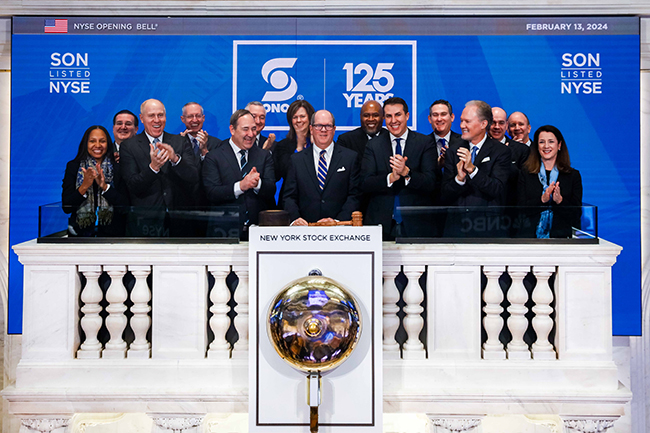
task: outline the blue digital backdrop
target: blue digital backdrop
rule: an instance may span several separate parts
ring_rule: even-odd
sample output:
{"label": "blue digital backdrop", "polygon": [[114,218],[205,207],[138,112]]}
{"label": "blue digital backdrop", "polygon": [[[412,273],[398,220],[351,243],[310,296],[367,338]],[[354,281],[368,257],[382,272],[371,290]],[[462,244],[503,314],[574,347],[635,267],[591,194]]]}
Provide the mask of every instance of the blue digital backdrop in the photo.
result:
{"label": "blue digital backdrop", "polygon": [[[640,335],[641,329],[639,19],[634,17],[562,18],[289,18],[110,18],[68,17],[66,33],[45,33],[45,20],[52,17],[17,17],[13,19],[12,68],[10,245],[14,245],[38,236],[38,205],[60,201],[65,163],[74,157],[85,128],[98,123],[111,130],[113,114],[125,108],[139,114],[139,105],[148,98],[159,98],[167,108],[166,132],[179,133],[185,129],[180,120],[181,107],[191,100],[203,105],[206,116],[204,128],[210,135],[227,139],[230,113],[252,100],[261,100],[269,111],[266,130],[282,138],[288,130],[285,111],[292,100],[306,98],[316,109],[327,108],[335,115],[338,133],[358,127],[360,106],[367,98],[382,100],[393,95],[403,97],[412,109],[409,126],[425,134],[432,132],[427,119],[429,104],[438,98],[451,101],[456,117],[452,130],[459,131],[460,113],[466,101],[478,98],[509,112],[522,111],[528,115],[534,132],[540,125],[553,124],[563,132],[573,165],[583,175],[584,203],[598,206],[598,236],[624,247],[613,269],[613,330],[615,335]],[[22,332],[22,267],[11,250],[9,281],[9,333]]]}

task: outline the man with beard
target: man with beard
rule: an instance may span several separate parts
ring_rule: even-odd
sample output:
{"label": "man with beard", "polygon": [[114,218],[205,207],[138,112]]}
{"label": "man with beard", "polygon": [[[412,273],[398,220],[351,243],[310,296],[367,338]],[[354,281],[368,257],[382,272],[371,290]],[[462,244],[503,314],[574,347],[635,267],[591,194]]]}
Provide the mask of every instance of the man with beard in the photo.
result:
{"label": "man with beard", "polygon": [[359,156],[360,161],[363,157],[366,145],[370,139],[388,132],[382,127],[384,118],[382,106],[376,101],[372,100],[368,100],[362,106],[360,114],[361,126],[354,130],[342,134],[338,137],[337,144],[357,152]]}

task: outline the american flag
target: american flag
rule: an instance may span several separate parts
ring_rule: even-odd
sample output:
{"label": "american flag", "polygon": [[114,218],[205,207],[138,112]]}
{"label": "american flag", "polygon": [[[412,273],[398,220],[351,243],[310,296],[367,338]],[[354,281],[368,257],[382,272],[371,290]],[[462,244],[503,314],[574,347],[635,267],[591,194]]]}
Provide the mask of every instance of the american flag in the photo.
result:
{"label": "american flag", "polygon": [[44,26],[44,33],[68,33],[68,19],[46,19]]}

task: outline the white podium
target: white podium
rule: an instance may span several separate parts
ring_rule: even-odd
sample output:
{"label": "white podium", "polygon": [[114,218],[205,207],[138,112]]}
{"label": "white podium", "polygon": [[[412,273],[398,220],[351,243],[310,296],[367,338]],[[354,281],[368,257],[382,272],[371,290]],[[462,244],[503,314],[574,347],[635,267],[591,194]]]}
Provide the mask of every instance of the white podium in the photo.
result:
{"label": "white podium", "polygon": [[279,357],[268,338],[267,327],[269,305],[275,295],[288,284],[315,269],[344,286],[357,299],[362,319],[362,329],[359,342],[350,357],[336,369],[323,374],[319,412],[319,433],[382,432],[382,396],[382,236],[380,227],[340,227],[252,227],[249,235],[250,303],[249,327],[250,331],[249,372],[249,432],[309,433],[309,407],[307,403],[307,374],[292,367]]}

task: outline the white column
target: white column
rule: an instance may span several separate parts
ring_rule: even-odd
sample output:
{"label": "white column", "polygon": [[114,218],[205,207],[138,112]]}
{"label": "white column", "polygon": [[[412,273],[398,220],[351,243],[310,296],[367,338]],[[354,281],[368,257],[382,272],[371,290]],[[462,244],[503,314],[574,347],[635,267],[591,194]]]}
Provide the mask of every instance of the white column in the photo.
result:
{"label": "white column", "polygon": [[395,279],[399,272],[399,267],[393,266],[384,266],[383,271],[384,282],[383,283],[383,345],[384,359],[398,359],[400,354],[400,349],[395,337],[396,332],[399,326],[400,319],[397,315],[399,308],[397,304],[399,300],[399,293],[395,283]]}
{"label": "white column", "polygon": [[209,309],[213,314],[209,321],[210,327],[214,335],[214,339],[209,347],[208,354],[208,358],[226,359],[230,357],[230,345],[226,339],[226,334],[230,324],[230,319],[227,314],[231,308],[227,305],[230,298],[230,292],[226,283],[226,279],[230,272],[230,266],[209,266],[208,269],[215,279],[214,285],[210,293],[210,299],[213,304]]}
{"label": "white column", "polygon": [[81,300],[85,305],[81,308],[81,312],[85,314],[80,321],[82,329],[85,335],[85,341],[81,344],[80,348],[77,352],[77,358],[86,359],[95,359],[100,357],[102,346],[97,337],[98,332],[102,324],[102,318],[99,314],[103,308],[99,304],[103,297],[103,293],[98,283],[98,279],[102,273],[101,266],[79,266],[79,271],[82,272],[86,279],[86,284],[81,293]]}
{"label": "white column", "polygon": [[127,324],[127,319],[125,314],[126,308],[124,303],[127,298],[127,292],[124,286],[122,278],[126,273],[126,266],[105,266],[104,269],[111,278],[111,283],[106,294],[106,299],[109,304],[106,309],[109,314],[106,319],[106,326],[110,334],[110,339],[107,343],[102,355],[103,358],[125,358],[126,354],[126,343],[123,339],[122,336]]}
{"label": "white column", "polygon": [[553,300],[553,293],[550,288],[548,281],[555,270],[555,267],[543,266],[534,266],[533,272],[537,280],[537,284],[532,293],[532,299],[535,304],[532,309],[536,316],[532,320],[532,324],[537,336],[537,340],[532,344],[533,359],[543,359],[545,360],[556,359],[556,354],[554,348],[548,340],[549,334],[553,326],[553,320],[549,317],[553,310],[549,305]]}
{"label": "white column", "polygon": [[404,273],[408,279],[408,283],[404,291],[403,296],[405,304],[404,310],[406,314],[404,318],[404,327],[407,333],[407,340],[404,345],[403,350],[403,359],[425,359],[425,354],[424,346],[419,339],[419,335],[422,330],[424,325],[424,321],[421,315],[424,309],[421,305],[424,299],[424,294],[422,289],[419,284],[419,279],[424,271],[424,266],[404,266]]}
{"label": "white column", "polygon": [[508,328],[512,335],[512,339],[507,346],[507,355],[508,359],[531,359],[531,353],[527,344],[524,342],[523,337],[528,327],[528,321],[525,315],[528,311],[525,305],[528,300],[528,293],[524,287],[523,280],[530,270],[529,266],[508,266],[508,272],[512,280],[512,283],[507,294],[507,298],[510,304],[507,311],[511,314],[507,321]]}
{"label": "white column", "polygon": [[132,315],[130,323],[135,337],[128,350],[127,357],[130,358],[147,359],[151,357],[151,345],[146,336],[151,324],[151,318],[148,313],[152,310],[148,303],[151,299],[151,292],[146,280],[151,271],[151,266],[130,266],[128,268],[135,278],[135,283],[130,296],[133,304],[131,308]]}
{"label": "white column", "polygon": [[247,356],[248,347],[249,303],[248,305],[249,295],[248,278],[249,272],[248,267],[236,266],[233,269],[237,276],[238,276],[239,282],[234,294],[236,304],[237,302],[236,311],[237,315],[234,319],[234,324],[239,336],[238,341],[234,344],[233,351],[233,356],[237,353],[242,353],[242,356]]}
{"label": "white column", "polygon": [[484,273],[487,278],[487,284],[483,294],[483,299],[486,305],[483,308],[486,315],[483,320],[483,325],[487,334],[487,340],[483,345],[483,359],[505,359],[506,355],[503,345],[499,340],[499,336],[504,324],[503,318],[501,316],[503,309],[500,304],[503,300],[503,294],[498,281],[500,276],[505,270],[505,266],[484,266]]}

